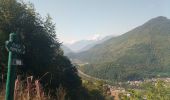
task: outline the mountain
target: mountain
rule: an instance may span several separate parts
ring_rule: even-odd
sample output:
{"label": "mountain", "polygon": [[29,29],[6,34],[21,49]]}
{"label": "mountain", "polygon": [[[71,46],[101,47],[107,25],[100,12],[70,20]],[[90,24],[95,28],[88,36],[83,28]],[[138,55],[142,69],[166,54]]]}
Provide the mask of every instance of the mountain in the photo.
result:
{"label": "mountain", "polygon": [[111,35],[109,36],[107,36],[102,39],[97,41],[97,40],[92,43],[91,43],[87,45],[78,52],[81,52],[86,51],[93,47],[94,46],[103,42],[112,38],[114,36]]}
{"label": "mountain", "polygon": [[74,53],[73,52],[71,49],[64,45],[61,45],[62,50],[64,51],[64,55],[66,55],[70,53]]}
{"label": "mountain", "polygon": [[71,49],[71,50],[75,52],[79,52],[85,47],[90,44],[92,44],[97,40],[82,40],[78,41],[72,44],[64,44]]}
{"label": "mountain", "polygon": [[103,42],[106,41],[106,40],[111,38],[112,37],[114,36],[107,36],[102,39],[92,40],[81,40],[76,42],[72,44],[65,44],[65,46],[69,47],[72,51],[76,52],[80,52],[85,51],[89,49],[95,45]]}
{"label": "mountain", "polygon": [[101,78],[105,79],[114,80],[133,80],[159,76],[170,76],[170,20],[165,17],[161,16],[160,16],[150,20],[142,25],[120,36],[116,37],[114,37],[100,44],[98,44],[86,51],[70,55],[68,56],[73,59],[78,59],[85,62],[89,63],[79,68],[81,69],[81,70],[90,75]]}

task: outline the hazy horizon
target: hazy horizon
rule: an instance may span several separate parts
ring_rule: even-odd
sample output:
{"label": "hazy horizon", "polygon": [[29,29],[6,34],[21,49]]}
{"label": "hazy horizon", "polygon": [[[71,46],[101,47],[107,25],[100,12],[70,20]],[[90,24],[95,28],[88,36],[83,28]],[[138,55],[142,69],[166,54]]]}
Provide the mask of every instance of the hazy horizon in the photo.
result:
{"label": "hazy horizon", "polygon": [[91,40],[104,37],[104,36],[111,35],[116,36],[124,33],[140,25],[154,17],[163,16],[170,18],[169,7],[170,1],[166,0],[157,1],[153,0],[143,0],[139,1],[131,0],[123,1],[125,0],[74,0],[70,1],[62,0],[52,0],[48,1],[44,0],[27,0],[34,4],[35,8],[40,14],[40,15],[44,17],[48,14],[53,18],[53,22],[56,23],[56,33],[60,41],[66,43],[71,43],[80,40]]}

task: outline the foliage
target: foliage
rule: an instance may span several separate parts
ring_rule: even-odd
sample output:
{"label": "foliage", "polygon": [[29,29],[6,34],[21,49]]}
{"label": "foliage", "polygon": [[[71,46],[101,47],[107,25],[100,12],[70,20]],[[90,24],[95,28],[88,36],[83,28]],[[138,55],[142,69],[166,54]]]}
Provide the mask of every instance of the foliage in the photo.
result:
{"label": "foliage", "polygon": [[142,25],[122,35],[117,37],[113,37],[113,38],[95,46],[92,48],[86,51],[71,55],[70,54],[70,58],[75,59],[77,59],[89,64],[85,64],[84,67],[81,67],[81,70],[87,74],[100,78],[119,81],[122,80],[137,80],[145,78],[156,77],[159,75],[162,76],[170,76],[169,72],[170,70],[169,66],[170,64],[170,50],[169,52],[170,45],[169,47],[170,39],[170,20],[164,17],[160,16],[161,17],[154,18]]}
{"label": "foliage", "polygon": [[[50,94],[46,95],[48,94],[44,94],[43,88],[39,82],[37,85],[37,81],[39,80],[35,80],[35,83],[32,79],[32,81],[28,81],[28,79],[26,84],[24,81],[26,81],[26,80],[22,80],[22,81],[17,79],[15,83],[15,88],[14,93],[15,91],[14,96],[14,100],[66,100],[65,98],[67,93],[65,89],[65,87],[64,89],[61,85],[58,89],[57,87],[56,95],[58,96],[54,97],[53,98]],[[0,100],[5,100],[5,86],[3,90],[1,90],[0,95]]]}
{"label": "foliage", "polygon": [[165,83],[164,81],[159,80],[155,82],[147,82],[143,84],[142,89],[143,90],[133,90],[135,89],[130,90],[125,94],[121,94],[120,96],[121,100],[144,100],[142,99],[151,100],[169,100],[170,96],[169,93],[170,93],[169,89],[170,89],[169,83]]}
{"label": "foliage", "polygon": [[66,89],[68,93],[67,95],[72,95],[76,92],[71,92],[81,87],[81,81],[77,74],[77,70],[76,69],[71,63],[67,57],[63,56],[63,52],[60,47],[61,42],[60,44],[58,41],[56,37],[55,26],[52,21],[51,17],[48,14],[46,18],[42,18],[35,10],[33,5],[29,3],[26,3],[22,1],[14,0],[0,0],[0,54],[0,66],[5,65],[6,67],[7,63],[7,56],[8,54],[5,48],[5,41],[9,39],[9,34],[13,32],[17,33],[21,38],[21,43],[25,45],[26,49],[25,55],[21,55],[21,59],[22,59],[24,64],[22,67],[18,67],[18,74],[31,75],[33,75],[40,80],[43,85],[47,90],[47,87],[51,90],[55,91],[57,87],[59,87],[61,83]]}
{"label": "foliage", "polygon": [[87,91],[89,96],[83,99],[86,100],[113,100],[113,97],[108,94],[107,95],[108,88],[104,87],[104,83],[100,81],[90,80],[92,81],[88,80],[83,80],[83,85],[87,90],[85,91]]}

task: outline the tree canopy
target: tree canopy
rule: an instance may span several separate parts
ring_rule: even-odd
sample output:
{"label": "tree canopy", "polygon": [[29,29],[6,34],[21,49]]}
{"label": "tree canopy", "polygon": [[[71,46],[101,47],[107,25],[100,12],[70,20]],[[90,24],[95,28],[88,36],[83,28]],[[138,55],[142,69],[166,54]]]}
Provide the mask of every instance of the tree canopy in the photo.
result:
{"label": "tree canopy", "polygon": [[63,52],[60,47],[61,43],[59,43],[58,38],[57,40],[55,29],[55,25],[52,21],[51,17],[47,14],[46,18],[42,18],[35,10],[33,5],[30,3],[26,3],[22,1],[12,0],[0,0],[0,66],[5,65],[6,67],[7,63],[7,56],[8,54],[5,48],[5,41],[9,39],[9,34],[13,32],[17,33],[21,37],[21,41],[25,46],[26,50],[25,54],[21,56],[22,59],[24,64],[20,70],[20,72],[24,73],[26,75],[34,75],[34,77],[38,78],[42,77],[45,73],[49,73],[42,79],[42,83],[46,84],[47,86],[52,87],[54,89],[60,85],[61,84],[69,90],[75,89],[80,87],[81,85],[81,81],[77,74],[77,70],[76,69],[71,63],[67,57],[63,56]]}

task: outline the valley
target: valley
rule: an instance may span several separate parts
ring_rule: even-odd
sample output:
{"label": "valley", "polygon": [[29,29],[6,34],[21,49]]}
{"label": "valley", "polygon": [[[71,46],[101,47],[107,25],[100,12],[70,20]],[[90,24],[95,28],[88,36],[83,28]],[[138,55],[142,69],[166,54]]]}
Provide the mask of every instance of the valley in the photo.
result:
{"label": "valley", "polygon": [[170,1],[166,0],[93,0],[51,0],[47,1],[35,0],[0,0],[0,85],[0,100],[170,100],[170,18],[169,7]]}
{"label": "valley", "polygon": [[170,75],[169,70],[170,72],[170,66],[169,68],[170,62],[170,45],[169,47],[170,41],[170,20],[165,17],[161,16],[159,16],[148,21],[142,25],[120,36],[114,37],[101,43],[96,45],[88,50],[81,52],[77,53],[73,53],[66,55],[73,61],[78,60],[82,63],[85,62],[87,63],[78,68],[80,69],[80,70],[89,75],[98,78],[113,81],[124,81],[143,80],[148,78],[165,77],[169,77]]}
{"label": "valley", "polygon": [[[170,19],[160,16],[161,17],[154,18],[150,20],[142,25],[118,37],[114,37],[99,44],[95,45],[91,48],[85,51],[76,53],[70,53],[67,55],[75,65],[78,70],[79,75],[82,79],[84,84],[88,86],[87,84],[92,84],[89,86],[104,88],[104,90],[97,89],[102,92],[107,97],[114,97],[114,100],[138,100],[148,98],[152,98],[148,100],[159,100],[158,98],[163,98],[163,100],[168,100],[170,91],[167,90],[170,88],[169,82],[170,84],[170,66],[169,68],[170,62],[170,45],[169,47],[170,41]],[[102,85],[96,85],[100,83]],[[93,87],[87,87],[90,89]],[[161,95],[158,97],[157,94]],[[159,92],[152,92],[157,91]],[[163,92],[160,91],[167,91]]]}

